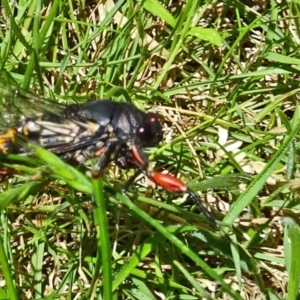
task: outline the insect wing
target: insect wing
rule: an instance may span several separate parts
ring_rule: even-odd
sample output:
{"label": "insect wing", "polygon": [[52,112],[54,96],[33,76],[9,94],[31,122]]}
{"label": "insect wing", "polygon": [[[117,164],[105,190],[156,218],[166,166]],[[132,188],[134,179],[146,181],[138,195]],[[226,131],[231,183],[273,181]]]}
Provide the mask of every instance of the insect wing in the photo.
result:
{"label": "insect wing", "polygon": [[12,84],[6,84],[0,81],[0,101],[1,115],[0,119],[1,131],[5,131],[5,127],[12,127],[18,125],[20,121],[25,118],[35,118],[41,115],[49,113],[49,115],[55,115],[59,116],[64,107],[63,105],[56,103],[52,100],[40,97],[33,93],[25,91]]}
{"label": "insect wing", "polygon": [[43,98],[31,92],[25,91],[12,84],[5,84],[0,80],[0,107],[1,111],[0,122],[0,152],[5,153],[25,153],[29,152],[24,141],[36,143],[46,148],[49,148],[69,143],[71,140],[66,137],[72,134],[74,128],[67,124],[63,125],[64,119],[61,114],[65,106],[54,102],[53,100]]}
{"label": "insect wing", "polygon": [[[32,142],[47,149],[60,156],[67,159],[71,158],[83,163],[88,158],[100,155],[101,152],[108,140],[112,141],[114,138],[114,132],[109,124],[101,125],[96,121],[92,121],[87,117],[81,117],[79,121],[75,116],[80,114],[84,106],[80,105],[73,105],[65,106],[54,103],[50,100],[39,97],[29,92],[24,91],[14,87],[7,87],[0,81],[0,102],[2,113],[0,141],[0,153],[31,153],[32,147],[28,147]],[[74,115],[65,113],[70,110],[73,111]]]}

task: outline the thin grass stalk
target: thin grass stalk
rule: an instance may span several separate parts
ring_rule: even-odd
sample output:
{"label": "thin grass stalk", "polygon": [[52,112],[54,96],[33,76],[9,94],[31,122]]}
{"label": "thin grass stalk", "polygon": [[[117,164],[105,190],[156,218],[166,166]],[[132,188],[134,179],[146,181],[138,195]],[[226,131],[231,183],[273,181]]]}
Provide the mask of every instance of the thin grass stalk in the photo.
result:
{"label": "thin grass stalk", "polygon": [[98,230],[98,242],[97,251],[98,255],[97,260],[93,281],[91,288],[99,277],[100,272],[101,261],[99,258],[99,254],[101,253],[103,273],[103,299],[112,299],[112,274],[111,249],[109,237],[108,223],[106,215],[106,206],[104,194],[103,189],[103,183],[99,172],[94,170],[92,180],[93,194],[96,207],[94,214],[94,218],[96,226]]}

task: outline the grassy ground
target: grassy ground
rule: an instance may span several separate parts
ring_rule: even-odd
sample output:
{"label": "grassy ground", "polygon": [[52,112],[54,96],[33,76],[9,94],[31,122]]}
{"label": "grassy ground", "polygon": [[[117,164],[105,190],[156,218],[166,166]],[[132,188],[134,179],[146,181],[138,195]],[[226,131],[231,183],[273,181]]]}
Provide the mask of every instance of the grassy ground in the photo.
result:
{"label": "grassy ground", "polygon": [[0,259],[2,274],[0,299],[297,299],[300,274],[299,260],[300,256],[298,159],[299,97],[299,23],[300,7],[298,1],[163,1],[75,1],[3,1],[1,2],[0,57],[2,82],[17,82],[21,88],[33,90],[44,97],[67,103],[95,98],[112,98],[117,101],[130,101],[140,108],[156,112],[160,117],[164,130],[164,140],[159,146],[146,150],[155,168],[176,175],[196,192],[218,221],[220,229],[214,228],[186,196],[171,194],[153,186],[143,177],[133,185],[125,197],[120,189],[133,172],[124,172],[112,166],[106,169],[104,182],[91,179],[87,173],[67,165],[54,156],[32,145],[35,156],[28,158],[11,155],[1,157],[1,164],[20,171],[11,178],[2,182],[0,199],[1,213]]}

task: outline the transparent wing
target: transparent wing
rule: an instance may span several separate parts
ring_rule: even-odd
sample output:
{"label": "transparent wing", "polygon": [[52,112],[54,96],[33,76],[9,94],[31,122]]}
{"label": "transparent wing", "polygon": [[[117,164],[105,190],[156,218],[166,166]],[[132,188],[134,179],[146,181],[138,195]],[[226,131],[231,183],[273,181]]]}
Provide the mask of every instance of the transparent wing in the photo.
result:
{"label": "transparent wing", "polygon": [[[66,118],[65,113],[66,106],[54,102],[53,100],[40,97],[31,92],[24,91],[13,85],[5,85],[0,79],[0,107],[1,111],[0,120],[0,153],[6,154],[13,153],[30,153],[30,149],[29,145],[33,143],[41,146],[59,155],[68,155],[79,162],[84,162],[86,158],[99,156],[107,141],[114,141],[114,134],[112,129],[108,126],[102,126],[96,122],[83,118],[80,121],[71,117]],[[74,106],[74,109],[80,109],[80,106]]]}
{"label": "transparent wing", "polygon": [[36,117],[43,114],[47,112],[54,114],[59,114],[64,108],[64,106],[58,103],[53,100],[40,97],[32,92],[25,91],[13,84],[7,84],[0,80],[0,109],[1,113],[0,118],[0,130],[1,132],[5,131],[5,128],[15,126],[19,123],[22,118],[27,118]]}

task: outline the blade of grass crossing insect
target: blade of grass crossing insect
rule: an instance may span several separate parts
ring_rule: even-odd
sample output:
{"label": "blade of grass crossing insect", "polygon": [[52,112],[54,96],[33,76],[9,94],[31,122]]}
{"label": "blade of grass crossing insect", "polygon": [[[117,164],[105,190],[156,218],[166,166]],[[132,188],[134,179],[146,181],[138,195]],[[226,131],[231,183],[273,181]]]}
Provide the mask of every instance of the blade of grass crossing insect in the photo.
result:
{"label": "blade of grass crossing insect", "polygon": [[96,207],[94,213],[94,217],[96,226],[98,230],[98,234],[97,241],[98,239],[97,254],[98,252],[94,276],[89,293],[91,293],[94,288],[94,285],[99,277],[99,273],[101,265],[100,252],[102,257],[103,279],[103,299],[113,299],[112,294],[112,283],[111,254],[111,250],[109,236],[108,226],[106,214],[106,206],[105,199],[103,191],[103,184],[102,179],[99,172],[93,170],[92,179],[93,194]]}
{"label": "blade of grass crossing insect", "polygon": [[87,177],[77,170],[70,165],[66,163],[54,154],[49,151],[35,145],[30,145],[33,151],[47,166],[53,173],[53,176],[59,179],[63,180],[69,185],[75,189],[75,190],[84,192],[91,195],[92,189],[90,181]]}

